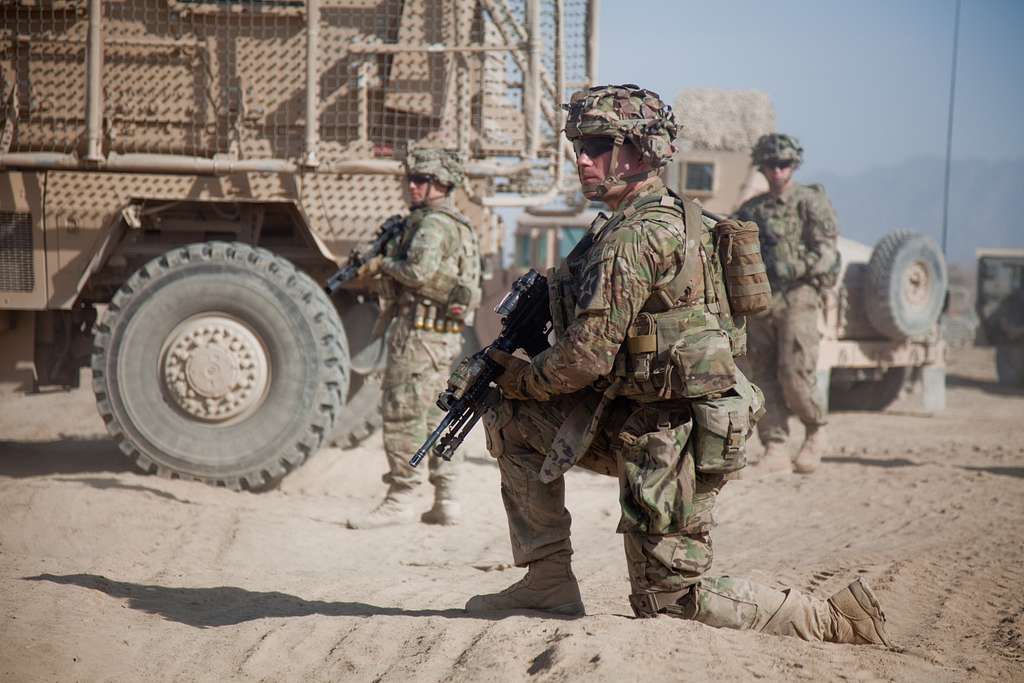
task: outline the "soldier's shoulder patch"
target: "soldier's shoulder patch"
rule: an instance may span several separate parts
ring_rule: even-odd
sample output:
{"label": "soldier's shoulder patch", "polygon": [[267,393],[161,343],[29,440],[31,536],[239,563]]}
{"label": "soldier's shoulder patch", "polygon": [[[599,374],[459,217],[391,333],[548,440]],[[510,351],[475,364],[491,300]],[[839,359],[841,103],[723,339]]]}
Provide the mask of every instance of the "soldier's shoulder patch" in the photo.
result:
{"label": "soldier's shoulder patch", "polygon": [[825,189],[823,185],[819,183],[812,183],[805,186],[808,189],[818,194],[825,194]]}
{"label": "soldier's shoulder patch", "polygon": [[592,312],[606,310],[609,306],[610,297],[608,290],[610,286],[609,280],[618,249],[615,243],[606,243],[598,247],[587,260],[582,273],[577,293],[577,313],[588,311]]}

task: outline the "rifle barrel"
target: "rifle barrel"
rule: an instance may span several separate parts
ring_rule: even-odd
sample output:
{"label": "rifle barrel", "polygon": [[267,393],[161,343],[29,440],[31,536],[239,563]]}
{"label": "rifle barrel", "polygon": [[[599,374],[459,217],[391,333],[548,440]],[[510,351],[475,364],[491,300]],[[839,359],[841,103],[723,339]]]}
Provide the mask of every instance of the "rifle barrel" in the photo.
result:
{"label": "rifle barrel", "polygon": [[415,467],[424,459],[431,449],[454,419],[455,415],[450,411],[412,457],[409,462],[410,466]]}

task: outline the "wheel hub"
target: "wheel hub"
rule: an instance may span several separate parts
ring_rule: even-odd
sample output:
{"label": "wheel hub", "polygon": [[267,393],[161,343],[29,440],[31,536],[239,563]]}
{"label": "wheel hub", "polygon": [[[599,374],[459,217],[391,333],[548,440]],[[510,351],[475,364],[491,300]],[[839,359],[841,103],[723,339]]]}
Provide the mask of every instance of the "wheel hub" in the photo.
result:
{"label": "wheel hub", "polygon": [[932,286],[930,271],[924,263],[915,261],[905,272],[903,283],[903,295],[906,302],[916,308],[923,308],[928,304]]}
{"label": "wheel hub", "polygon": [[228,316],[219,314],[205,314],[182,322],[168,336],[161,358],[161,374],[167,393],[178,407],[191,417],[207,422],[218,423],[240,418],[251,413],[262,403],[269,385],[269,360],[264,346],[256,335],[244,324]]}

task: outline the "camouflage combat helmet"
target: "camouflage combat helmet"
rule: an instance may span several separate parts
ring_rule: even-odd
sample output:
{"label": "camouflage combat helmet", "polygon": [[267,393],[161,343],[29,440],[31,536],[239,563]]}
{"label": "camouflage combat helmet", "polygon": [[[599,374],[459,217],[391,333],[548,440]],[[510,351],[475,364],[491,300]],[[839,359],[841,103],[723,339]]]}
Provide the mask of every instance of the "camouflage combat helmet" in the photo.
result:
{"label": "camouflage combat helmet", "polygon": [[439,148],[419,148],[410,151],[405,160],[406,171],[407,175],[423,175],[430,176],[439,183],[452,188],[460,186],[464,179],[463,157],[458,151]]}
{"label": "camouflage combat helmet", "polygon": [[800,165],[803,158],[803,148],[795,137],[779,133],[769,133],[761,136],[754,145],[751,156],[753,165],[758,166],[771,161],[790,161]]}
{"label": "camouflage combat helmet", "polygon": [[[568,112],[565,127],[566,138],[572,141],[587,137],[607,137],[615,139],[610,169],[616,168],[619,150],[623,142],[629,141],[641,154],[643,159],[653,170],[666,165],[676,151],[674,141],[679,129],[670,105],[663,102],[657,93],[632,84],[598,86],[575,92],[568,103],[561,106]],[[596,188],[583,188],[596,190],[598,195],[604,194],[610,186],[639,180],[651,175],[653,171],[626,177],[611,176]]]}

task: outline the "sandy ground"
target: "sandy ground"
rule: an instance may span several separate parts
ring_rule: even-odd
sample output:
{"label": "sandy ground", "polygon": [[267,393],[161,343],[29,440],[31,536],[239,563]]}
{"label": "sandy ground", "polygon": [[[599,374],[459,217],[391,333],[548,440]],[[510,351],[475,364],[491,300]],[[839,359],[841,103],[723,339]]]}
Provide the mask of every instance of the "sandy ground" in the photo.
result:
{"label": "sandy ground", "polygon": [[684,680],[1024,680],[1024,393],[1001,390],[995,383],[991,352],[974,349],[951,369],[948,411],[940,416],[836,414],[833,451],[815,476],[735,481],[725,487],[715,539],[717,571],[828,595],[859,573],[870,579],[889,616],[891,634],[906,651],[815,643],[723,630],[668,618],[632,619],[620,538],[615,535],[617,483],[582,471],[569,473],[569,506],[574,514],[575,559],[588,616],[575,621],[519,615],[503,619],[470,618],[460,609],[469,595],[502,588],[522,573],[511,566],[496,467],[486,455],[480,433],[467,445],[461,485],[468,519],[458,528],[435,528],[418,524],[379,530],[347,531],[343,521],[377,502],[384,463],[378,435],[358,450],[325,450],[271,493],[254,496],[134,472],[105,435],[88,391],[3,399],[0,415],[0,680],[265,680],[269,681]]}

